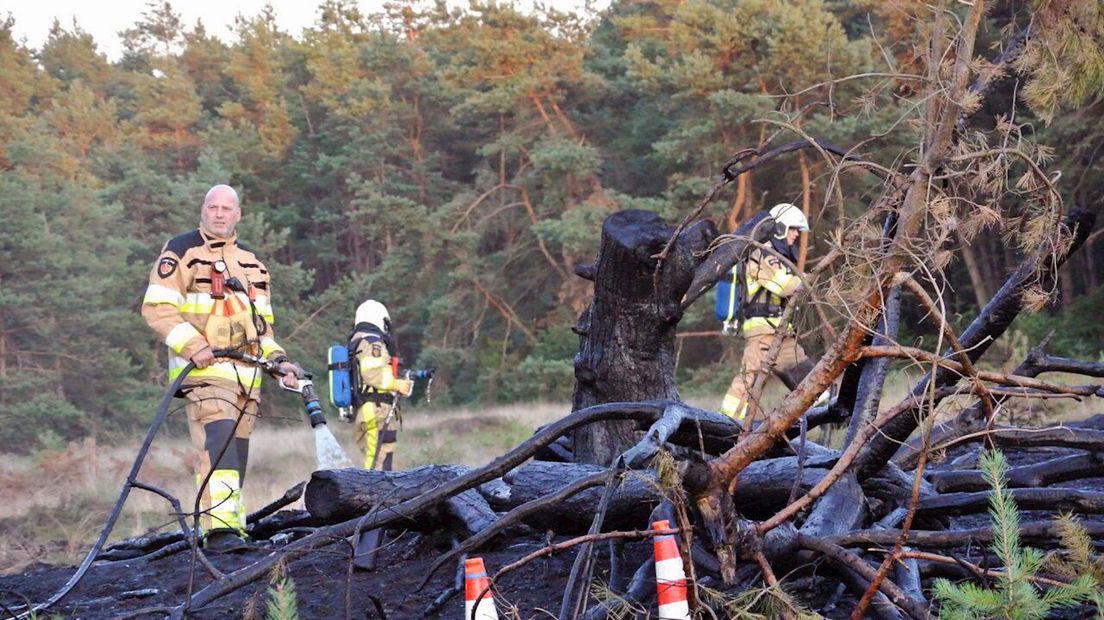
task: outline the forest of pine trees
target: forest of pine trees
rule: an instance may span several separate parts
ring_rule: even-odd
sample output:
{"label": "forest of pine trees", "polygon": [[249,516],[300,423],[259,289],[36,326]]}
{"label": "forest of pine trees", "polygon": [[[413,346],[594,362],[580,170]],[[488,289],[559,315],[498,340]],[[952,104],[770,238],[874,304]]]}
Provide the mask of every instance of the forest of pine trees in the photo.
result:
{"label": "forest of pine trees", "polygon": [[[356,304],[371,296],[387,303],[397,326],[399,347],[412,364],[440,368],[434,402],[459,403],[569,398],[578,338],[570,329],[589,301],[592,285],[574,274],[575,266],[593,261],[603,218],[621,208],[648,209],[675,223],[707,194],[728,158],[746,148],[766,150],[803,132],[889,166],[917,140],[910,114],[923,102],[915,82],[929,33],[923,3],[875,0],[621,0],[599,14],[517,10],[509,5],[476,1],[464,8],[404,3],[374,15],[363,14],[351,1],[327,0],[300,33],[280,32],[271,10],[237,21],[237,40],[225,44],[197,24],[183,23],[170,4],[155,4],[125,33],[122,57],[109,61],[80,25],[55,25],[40,50],[14,39],[11,16],[0,27],[0,451],[30,451],[92,434],[128,432],[148,421],[164,383],[165,349],[137,315],[148,272],[165,239],[196,226],[204,191],[217,182],[239,188],[244,213],[240,234],[273,271],[277,334],[294,359],[321,376],[327,345],[346,338]],[[1102,215],[1104,180],[1104,61],[1097,47],[1078,43],[1104,37],[1104,8],[1085,2],[998,2],[986,15],[976,48],[991,60],[1013,33],[1032,23],[1065,55],[1062,63],[1027,50],[1012,73],[1003,75],[964,131],[1013,136],[1060,174],[1062,201]],[[709,204],[707,213],[723,232],[779,201],[806,208],[813,226],[801,260],[823,254],[832,231],[862,214],[881,186],[871,175],[839,176],[809,148],[744,174]],[[1104,246],[1098,233],[1062,267],[1055,299],[1016,324],[1026,343],[1055,330],[1051,352],[1094,360],[1103,353]],[[1002,211],[1022,214],[999,222],[978,213],[980,229],[961,239],[961,258],[943,267],[949,318],[985,302],[1022,258],[1005,240],[1031,224],[1031,207],[1002,202]],[[739,340],[718,337],[708,298],[700,301],[682,322],[678,376],[682,386],[719,396],[738,365]],[[1011,99],[1022,101],[1014,117],[1005,113]],[[845,201],[835,200],[839,183],[848,187]],[[824,349],[810,333],[808,350]]]}

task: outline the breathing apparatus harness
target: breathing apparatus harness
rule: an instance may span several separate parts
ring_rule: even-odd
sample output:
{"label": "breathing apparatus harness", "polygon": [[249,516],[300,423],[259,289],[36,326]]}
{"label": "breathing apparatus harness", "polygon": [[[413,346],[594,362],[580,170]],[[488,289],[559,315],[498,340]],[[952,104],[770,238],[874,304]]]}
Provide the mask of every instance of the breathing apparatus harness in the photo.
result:
{"label": "breathing apparatus harness", "polygon": [[345,345],[332,345],[329,351],[330,402],[338,409],[340,419],[346,422],[353,422],[358,408],[367,403],[390,406],[385,424],[397,415],[397,405],[400,395],[391,391],[383,391],[370,386],[360,386],[360,371],[357,353],[362,342],[380,342],[389,352],[393,377],[411,380],[426,380],[426,402],[430,403],[432,383],[436,368],[410,369],[403,368],[393,334],[372,323],[362,322],[355,325]]}
{"label": "breathing apparatus harness", "polygon": [[[761,286],[757,292],[748,299],[741,309],[741,318],[748,317],[780,318],[788,302],[788,298],[781,298],[778,304],[771,303],[772,292]],[[785,239],[773,235],[770,244],[773,251],[793,262],[797,260],[793,246],[786,243]],[[747,274],[747,262],[743,266],[743,272]],[[761,251],[762,260],[766,260],[766,253]],[[747,289],[747,279],[745,276],[744,281],[745,292]]]}
{"label": "breathing apparatus harness", "polygon": [[[747,243],[738,254],[735,264],[727,272],[728,278],[720,280],[716,286],[715,316],[722,324],[722,333],[729,334],[740,333],[740,328],[745,319],[758,317],[771,318],[779,318],[784,310],[788,300],[783,297],[780,304],[770,304],[771,292],[761,286],[752,297],[749,293],[749,279],[748,266],[751,254],[755,247],[753,243]],[[747,237],[754,241],[761,239],[769,242],[772,250],[792,262],[796,262],[795,248],[784,241],[788,229],[784,223],[775,220],[764,211],[754,217],[759,219]],[[766,251],[761,250],[761,260],[765,260]]]}

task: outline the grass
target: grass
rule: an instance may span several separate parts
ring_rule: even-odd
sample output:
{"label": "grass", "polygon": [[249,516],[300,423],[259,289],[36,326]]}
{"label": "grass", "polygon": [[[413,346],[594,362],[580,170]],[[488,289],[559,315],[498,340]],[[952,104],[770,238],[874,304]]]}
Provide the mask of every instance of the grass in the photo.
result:
{"label": "grass", "polygon": [[[141,442],[138,436],[129,441],[103,443],[91,438],[69,444],[64,450],[43,452],[32,457],[7,456],[0,461],[0,493],[6,500],[0,504],[0,573],[20,572],[35,562],[78,563],[99,532],[120,491]],[[397,469],[435,463],[482,465],[524,440],[538,427],[566,414],[568,404],[522,403],[518,405],[438,410],[412,407],[404,413],[396,456]],[[253,435],[245,489],[246,505],[251,511],[279,496],[296,483],[308,478],[315,468],[314,437],[307,424],[267,424],[262,419]],[[178,497],[187,511],[194,498],[191,446],[185,430],[159,435],[152,448],[138,479],[158,486]],[[176,529],[169,504],[151,493],[133,489],[110,539],[116,540],[144,534],[152,528]],[[360,461],[351,424],[342,423],[333,416],[329,426],[354,462]]]}

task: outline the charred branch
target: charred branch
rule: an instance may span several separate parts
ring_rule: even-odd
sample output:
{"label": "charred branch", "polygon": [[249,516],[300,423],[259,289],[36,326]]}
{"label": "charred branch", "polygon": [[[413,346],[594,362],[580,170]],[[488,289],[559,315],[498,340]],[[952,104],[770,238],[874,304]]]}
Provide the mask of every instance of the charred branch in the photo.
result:
{"label": "charred branch", "polygon": [[[940,531],[910,530],[908,541],[911,546],[934,548],[951,548],[991,542],[993,538],[993,529],[990,527]],[[852,532],[827,539],[835,544],[848,546],[892,545],[901,537],[901,529],[871,529]],[[1052,544],[1061,536],[1056,522],[1049,521],[1022,523],[1020,527],[1020,536],[1025,543],[1045,545]],[[1082,521],[1081,525],[1092,538],[1099,539],[1104,535],[1104,523],[1093,521]]]}
{"label": "charred branch", "polygon": [[[1005,283],[958,339],[972,361],[976,361],[1008,328],[1024,306],[1023,294],[1035,285],[1045,285],[1052,280],[1052,275],[1086,239],[1095,221],[1095,215],[1075,209],[1068,214],[1062,225],[1071,240],[1066,248],[1053,247],[1048,244],[1037,249]],[[870,475],[882,467],[916,428],[923,415],[924,408],[916,407],[907,415],[899,415],[886,426],[883,433],[874,438],[858,459],[857,471],[861,477]],[[953,385],[961,378],[958,373],[944,368],[936,371],[934,377],[928,375],[913,388],[912,396],[921,396],[927,391],[932,380],[937,388]],[[944,357],[952,356],[949,351]]]}

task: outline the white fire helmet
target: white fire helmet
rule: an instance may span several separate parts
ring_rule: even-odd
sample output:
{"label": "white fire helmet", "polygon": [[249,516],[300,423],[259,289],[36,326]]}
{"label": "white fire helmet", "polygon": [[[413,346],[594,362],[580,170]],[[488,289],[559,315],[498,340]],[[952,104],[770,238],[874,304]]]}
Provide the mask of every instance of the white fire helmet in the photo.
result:
{"label": "white fire helmet", "polygon": [[780,203],[771,208],[769,214],[776,221],[775,236],[779,238],[785,238],[788,228],[797,228],[800,232],[805,232],[809,230],[808,222],[801,209],[794,205],[789,203]]}
{"label": "white fire helmet", "polygon": [[355,315],[355,324],[366,323],[376,326],[385,332],[390,332],[391,324],[389,313],[385,306],[381,303],[375,300],[370,299],[362,303],[357,309]]}

